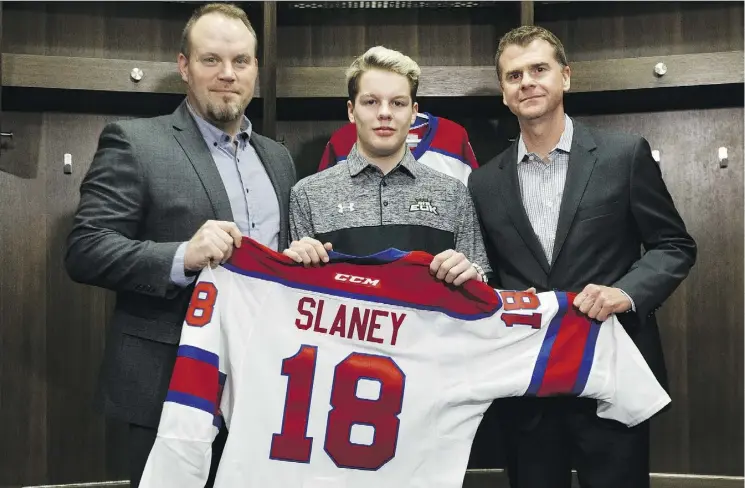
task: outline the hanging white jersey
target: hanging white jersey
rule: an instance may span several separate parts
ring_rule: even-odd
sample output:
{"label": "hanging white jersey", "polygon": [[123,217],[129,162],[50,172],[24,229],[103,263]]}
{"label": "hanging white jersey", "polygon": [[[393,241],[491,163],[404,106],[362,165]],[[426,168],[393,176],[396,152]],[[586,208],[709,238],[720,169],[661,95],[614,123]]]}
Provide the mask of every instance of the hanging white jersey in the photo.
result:
{"label": "hanging white jersey", "polygon": [[215,488],[372,488],[389,487],[452,488],[461,487],[476,429],[491,400],[502,397],[568,395],[598,399],[597,415],[632,426],[644,421],[668,404],[670,400],[615,316],[602,323],[587,319],[572,307],[573,294],[499,291],[472,280],[457,288],[438,281],[429,274],[430,254],[391,250],[361,259],[333,253],[330,264],[307,269],[246,237],[226,265],[200,273],[184,323],[178,355],[155,442],[142,477],[140,488],[202,488],[209,473],[212,443],[221,416],[230,430],[215,480]]}
{"label": "hanging white jersey", "polygon": [[[470,143],[467,132],[464,127],[448,119],[434,116],[428,113],[419,113],[410,127],[407,142],[412,154],[417,161],[442,173],[458,179],[466,184],[471,171],[479,167]],[[337,164],[345,162],[349,153],[357,139],[356,124],[350,123],[340,128],[332,135],[325,148],[318,170],[321,171]]]}

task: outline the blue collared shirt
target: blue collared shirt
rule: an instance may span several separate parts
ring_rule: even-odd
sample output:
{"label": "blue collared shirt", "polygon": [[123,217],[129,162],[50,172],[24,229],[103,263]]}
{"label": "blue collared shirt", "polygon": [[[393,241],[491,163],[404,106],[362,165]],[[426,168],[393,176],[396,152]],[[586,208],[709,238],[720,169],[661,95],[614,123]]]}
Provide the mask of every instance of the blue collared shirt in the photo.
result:
{"label": "blue collared shirt", "polygon": [[[239,133],[234,138],[200,117],[187,102],[187,106],[199,129],[208,147],[226,190],[229,200],[234,221],[243,235],[249,237],[274,250],[278,250],[280,212],[277,196],[265,168],[252,145],[249,143],[252,132],[252,124],[244,114]],[[183,267],[186,243],[182,243],[176,252],[171,272],[171,281],[178,286],[187,286],[195,278],[185,276]]]}

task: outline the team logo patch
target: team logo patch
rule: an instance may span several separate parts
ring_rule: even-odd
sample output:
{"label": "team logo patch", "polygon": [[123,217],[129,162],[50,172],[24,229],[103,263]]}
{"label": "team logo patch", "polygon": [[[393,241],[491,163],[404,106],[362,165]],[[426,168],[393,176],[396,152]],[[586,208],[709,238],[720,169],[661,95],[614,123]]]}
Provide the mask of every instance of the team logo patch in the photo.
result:
{"label": "team logo patch", "polygon": [[411,204],[409,211],[412,212],[417,212],[421,211],[433,213],[435,215],[439,215],[437,211],[437,207],[431,204],[430,199],[416,199],[415,203]]}
{"label": "team logo patch", "polygon": [[350,211],[354,211],[354,203],[350,201],[347,205],[340,203],[337,206],[339,214],[340,213],[344,213],[345,210]]}

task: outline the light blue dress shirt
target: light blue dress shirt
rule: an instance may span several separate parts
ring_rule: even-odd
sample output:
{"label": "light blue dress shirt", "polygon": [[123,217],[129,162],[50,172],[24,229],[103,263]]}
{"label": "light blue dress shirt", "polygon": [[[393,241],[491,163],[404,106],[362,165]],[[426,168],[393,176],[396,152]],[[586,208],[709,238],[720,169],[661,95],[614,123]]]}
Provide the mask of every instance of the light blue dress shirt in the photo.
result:
{"label": "light blue dress shirt", "polygon": [[[273,186],[266,171],[253,146],[249,143],[252,132],[252,124],[244,114],[240,131],[235,138],[201,118],[187,102],[188,107],[208,147],[226,190],[229,199],[234,221],[243,235],[249,237],[274,250],[278,250],[279,224],[280,216],[278,199]],[[171,273],[171,281],[178,286],[186,286],[194,280],[194,276],[186,276],[184,270],[184,259],[187,242],[183,242],[178,248],[174,258]]]}

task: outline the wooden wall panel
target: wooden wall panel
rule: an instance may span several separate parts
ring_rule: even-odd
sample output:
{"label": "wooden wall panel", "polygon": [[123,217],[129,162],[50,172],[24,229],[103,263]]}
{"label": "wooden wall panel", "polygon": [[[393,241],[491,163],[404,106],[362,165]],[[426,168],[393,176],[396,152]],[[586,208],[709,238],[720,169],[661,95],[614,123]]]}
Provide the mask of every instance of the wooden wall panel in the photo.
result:
{"label": "wooden wall panel", "polygon": [[[4,198],[0,213],[0,246],[3,250],[3,271],[0,275],[0,312],[4,318],[0,331],[0,415],[3,427],[0,445],[0,484],[42,484],[121,479],[127,476],[126,437],[122,426],[106,420],[94,410],[92,404],[107,322],[113,303],[113,295],[102,290],[73,283],[64,270],[63,259],[66,239],[78,201],[78,187],[95,151],[99,132],[108,118],[99,116],[5,112],[3,121],[14,130],[14,148],[3,152],[0,176],[0,193]],[[73,175],[64,175],[62,164],[65,151],[73,155]]]}
{"label": "wooden wall panel", "polygon": [[434,8],[412,9],[328,9],[305,10],[281,9],[278,14],[279,66],[314,66],[329,67],[348,66],[355,58],[371,47],[379,44],[401,51],[414,59],[422,66],[447,65],[488,65],[492,64],[498,38],[516,24],[519,18],[519,2],[500,2],[497,7],[481,8],[454,8],[450,9]]}
{"label": "wooden wall panel", "polygon": [[47,471],[46,456],[48,448],[46,433],[47,380],[46,375],[46,299],[45,272],[46,268],[45,171],[38,158],[43,141],[41,135],[41,118],[35,114],[27,114],[6,112],[3,116],[4,127],[13,127],[15,135],[14,148],[3,151],[0,161],[0,193],[2,200],[0,207],[0,303],[0,429],[0,486],[43,480]]}
{"label": "wooden wall panel", "polygon": [[682,54],[738,50],[743,50],[743,2],[558,2],[554,4],[537,4],[535,10],[535,23],[552,31],[559,37],[564,45],[570,63],[578,61],[673,54]]}
{"label": "wooden wall panel", "polygon": [[[7,77],[21,76],[22,80],[3,79],[4,86],[35,86],[54,88],[146,92],[180,94],[185,92],[176,64],[183,26],[199,3],[180,2],[4,2],[3,48]],[[248,2],[244,7],[253,23],[261,42],[261,2]],[[131,81],[129,74],[133,67],[139,67],[145,73],[140,83]],[[49,75],[52,68],[57,75]],[[47,60],[42,56],[55,56]],[[261,93],[257,84],[257,96]]]}
{"label": "wooden wall panel", "polygon": [[[696,197],[689,204],[699,209],[699,213],[694,219],[699,245],[703,250],[697,271],[689,284],[687,292],[676,305],[686,303],[688,310],[688,368],[690,409],[696,414],[690,420],[692,447],[689,457],[691,472],[708,473],[743,474],[743,297],[743,110],[710,112],[689,134],[700,134],[705,137],[692,139],[692,165],[706,168],[698,174],[675,173]],[[729,149],[729,168],[719,169],[715,149],[721,145]]]}
{"label": "wooden wall panel", "polygon": [[[367,48],[380,43],[408,54],[423,66],[491,66],[499,37],[519,23],[520,2],[500,2],[491,7],[443,9],[437,8],[407,9],[281,9],[279,15],[279,66],[346,66]],[[535,5],[535,22],[557,34],[564,44],[571,62],[629,57],[743,50],[743,2],[558,2],[551,4],[542,2]]]}
{"label": "wooden wall panel", "polygon": [[[661,309],[659,316],[673,401],[672,409],[653,421],[652,469],[656,472],[676,472],[743,476],[743,313],[745,292],[743,285],[743,108],[709,110],[582,117],[577,118],[595,126],[640,134],[648,139],[653,149],[660,150],[663,175],[679,210],[698,246],[698,260],[690,275]],[[719,168],[716,149],[721,146],[729,148],[729,168]]]}
{"label": "wooden wall panel", "polygon": [[168,2],[101,2],[105,7],[103,14],[105,35],[103,40],[104,58],[137,59],[149,61],[176,61],[181,39],[182,30],[196,5],[192,3]]}
{"label": "wooden wall panel", "polygon": [[[202,2],[14,2],[3,3],[4,17],[3,52],[23,54],[40,54],[58,56],[69,56],[175,62],[179,49],[183,27],[193,11]],[[259,34],[261,31],[261,2],[246,2],[242,5]],[[92,76],[91,72],[81,72],[80,76]]]}
{"label": "wooden wall panel", "polygon": [[[5,17],[3,47],[4,52],[66,56],[95,57],[157,61],[175,61],[180,42],[181,32],[195,5],[191,3],[174,2],[4,2]],[[92,73],[81,73],[82,77]],[[28,26],[40,26],[35,29]]]}
{"label": "wooden wall panel", "polygon": [[333,132],[348,122],[345,109],[340,107],[338,120],[310,121],[279,121],[277,125],[277,136],[286,145],[292,156],[297,170],[298,179],[301,179],[317,171],[325,146]]}
{"label": "wooden wall panel", "polygon": [[[44,117],[45,155],[47,180],[46,189],[47,262],[46,277],[48,293],[47,298],[47,367],[48,392],[47,407],[49,480],[58,484],[107,479],[120,479],[128,474],[115,466],[110,467],[110,450],[114,450],[119,458],[118,466],[127,466],[126,451],[126,437],[122,436],[121,427],[107,425],[102,415],[93,409],[92,403],[104,346],[105,335],[114,300],[114,294],[99,288],[73,283],[64,269],[65,243],[79,199],[79,187],[96,150],[99,134],[108,120],[124,118],[93,115],[79,115],[47,113]],[[63,174],[62,163],[65,152],[71,154],[73,165],[73,174]],[[117,446],[107,442],[112,435]]]}

